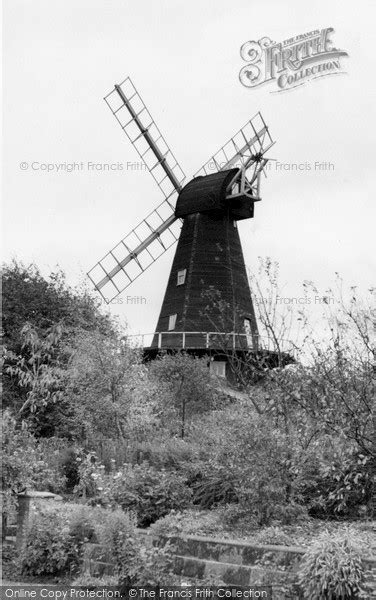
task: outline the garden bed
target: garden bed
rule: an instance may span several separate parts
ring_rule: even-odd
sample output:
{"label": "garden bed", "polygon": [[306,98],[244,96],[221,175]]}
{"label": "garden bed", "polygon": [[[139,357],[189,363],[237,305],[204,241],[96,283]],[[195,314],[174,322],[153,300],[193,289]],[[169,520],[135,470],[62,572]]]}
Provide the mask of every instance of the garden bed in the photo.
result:
{"label": "garden bed", "polygon": [[348,527],[361,534],[364,540],[364,549],[366,555],[376,555],[376,521],[338,521],[307,518],[296,523],[288,525],[283,525],[277,522],[270,526],[264,527],[257,526],[250,518],[245,516],[235,519],[228,506],[226,510],[222,508],[207,510],[189,510],[178,512],[173,511],[166,517],[161,519],[150,527],[150,533],[170,535],[192,535],[211,536],[229,540],[234,539],[254,544],[265,544],[289,546],[297,546],[305,549],[325,530],[334,533],[341,531]]}

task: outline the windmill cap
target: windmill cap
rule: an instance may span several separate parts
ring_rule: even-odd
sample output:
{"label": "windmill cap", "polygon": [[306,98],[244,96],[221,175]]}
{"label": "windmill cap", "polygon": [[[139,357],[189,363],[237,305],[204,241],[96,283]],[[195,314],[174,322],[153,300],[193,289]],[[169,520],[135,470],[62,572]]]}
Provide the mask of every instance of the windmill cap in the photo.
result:
{"label": "windmill cap", "polygon": [[226,209],[226,191],[229,184],[239,170],[237,167],[232,169],[218,172],[209,175],[196,177],[183,187],[178,197],[175,210],[175,217],[182,218],[194,213],[205,212],[218,211]]}

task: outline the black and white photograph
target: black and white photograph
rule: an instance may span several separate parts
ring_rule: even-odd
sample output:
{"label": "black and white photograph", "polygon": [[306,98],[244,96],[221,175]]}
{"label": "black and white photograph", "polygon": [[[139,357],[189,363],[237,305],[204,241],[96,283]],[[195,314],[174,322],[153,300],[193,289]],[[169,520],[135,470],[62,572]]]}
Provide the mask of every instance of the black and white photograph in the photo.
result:
{"label": "black and white photograph", "polygon": [[207,2],[175,0],[3,0],[3,4],[2,385],[2,599],[82,600],[86,599],[193,600],[223,599],[324,600],[376,599],[376,264],[374,24],[375,2],[244,0]]}

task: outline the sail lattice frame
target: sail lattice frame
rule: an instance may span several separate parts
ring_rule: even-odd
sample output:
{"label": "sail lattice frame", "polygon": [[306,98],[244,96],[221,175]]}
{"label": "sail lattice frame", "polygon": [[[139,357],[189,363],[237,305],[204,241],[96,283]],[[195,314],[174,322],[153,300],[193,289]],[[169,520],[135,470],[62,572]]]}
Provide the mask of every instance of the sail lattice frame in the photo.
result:
{"label": "sail lattice frame", "polygon": [[237,167],[246,169],[256,162],[275,144],[271,136],[268,127],[259,111],[247,123],[202,166],[193,176],[205,176],[220,171]]}
{"label": "sail lattice frame", "polygon": [[173,196],[177,195],[173,192],[172,196],[166,199],[113,248],[88,272],[88,276],[96,289],[100,292],[106,303],[110,303],[117,295],[123,291],[176,242],[180,234],[181,221],[176,219],[174,212]]}
{"label": "sail lattice frame", "polygon": [[146,166],[166,198],[170,197],[171,193],[181,189],[185,176],[183,171],[141,98],[129,76],[120,84],[115,86],[113,90],[104,98],[114,116],[138,153],[141,160]]}

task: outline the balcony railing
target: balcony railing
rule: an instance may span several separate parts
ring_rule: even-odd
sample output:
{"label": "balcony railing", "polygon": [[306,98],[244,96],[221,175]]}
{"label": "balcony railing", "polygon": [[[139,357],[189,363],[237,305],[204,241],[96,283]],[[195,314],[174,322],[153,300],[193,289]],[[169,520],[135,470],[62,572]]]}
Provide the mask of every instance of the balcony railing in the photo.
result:
{"label": "balcony railing", "polygon": [[128,343],[133,347],[164,349],[178,349],[183,350],[206,349],[224,350],[263,351],[293,353],[293,344],[287,340],[278,340],[277,344],[272,338],[255,335],[232,332],[227,332],[166,331],[162,332],[155,332],[147,334],[138,334],[126,336]]}

